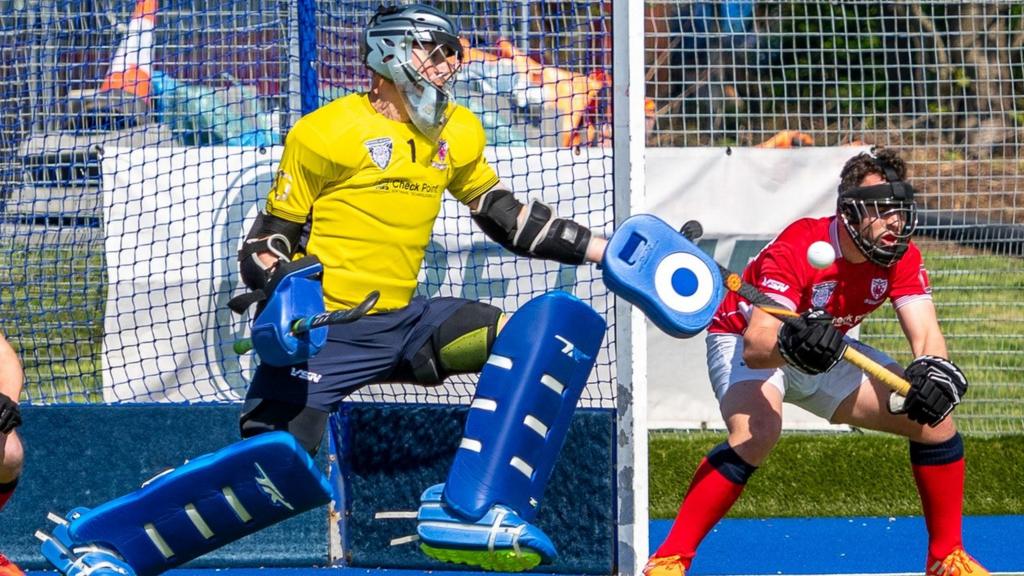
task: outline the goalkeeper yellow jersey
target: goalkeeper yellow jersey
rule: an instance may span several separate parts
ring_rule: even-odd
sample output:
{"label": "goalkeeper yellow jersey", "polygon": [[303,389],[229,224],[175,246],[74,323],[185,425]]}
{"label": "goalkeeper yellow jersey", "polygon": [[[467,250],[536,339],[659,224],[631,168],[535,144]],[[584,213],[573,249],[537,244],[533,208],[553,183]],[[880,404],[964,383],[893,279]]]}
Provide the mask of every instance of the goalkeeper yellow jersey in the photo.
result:
{"label": "goalkeeper yellow jersey", "polygon": [[354,307],[370,290],[380,290],[378,310],[407,306],[415,291],[420,268],[446,188],[456,199],[466,204],[497,184],[499,178],[483,156],[485,137],[481,123],[470,110],[457,105],[436,144],[419,133],[412,124],[393,121],[374,110],[366,94],[347,95],[302,118],[288,133],[279,169],[265,205],[268,213],[292,222],[305,223],[312,213],[312,231],[305,251],[318,257],[324,266],[323,285],[327,310]]}

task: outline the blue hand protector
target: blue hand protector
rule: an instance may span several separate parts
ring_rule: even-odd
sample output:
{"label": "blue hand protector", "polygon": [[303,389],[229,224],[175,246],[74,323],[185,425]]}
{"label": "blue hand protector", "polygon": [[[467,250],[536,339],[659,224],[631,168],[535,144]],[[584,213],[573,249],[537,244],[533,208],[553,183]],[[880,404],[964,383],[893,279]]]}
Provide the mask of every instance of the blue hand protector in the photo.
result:
{"label": "blue hand protector", "polygon": [[292,334],[291,325],[298,319],[325,312],[322,286],[318,277],[323,267],[313,255],[296,261],[280,263],[267,287],[263,290],[269,297],[252,324],[251,337],[253,347],[262,361],[274,366],[288,366],[302,363],[318,353],[327,340],[328,327],[320,327],[299,335]]}

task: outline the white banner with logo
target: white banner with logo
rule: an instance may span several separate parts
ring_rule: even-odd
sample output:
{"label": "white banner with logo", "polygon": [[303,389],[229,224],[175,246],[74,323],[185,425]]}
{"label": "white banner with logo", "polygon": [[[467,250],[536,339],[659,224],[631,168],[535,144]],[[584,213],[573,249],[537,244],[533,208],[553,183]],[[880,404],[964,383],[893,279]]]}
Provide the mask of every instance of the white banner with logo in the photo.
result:
{"label": "white banner with logo", "polygon": [[[196,148],[153,148],[139,149],[105,148],[102,158],[106,260],[108,279],[103,356],[103,399],[112,402],[190,402],[235,401],[242,397],[253,368],[252,355],[236,356],[231,349],[234,340],[246,336],[250,318],[229,313],[226,302],[244,289],[238,285],[236,253],[257,212],[262,208],[280,156],[280,147],[261,150],[226,147]],[[513,257],[488,240],[469,220],[468,209],[446,195],[420,280],[423,293],[485,300],[513,312],[541,287],[573,290],[601,312],[609,310],[604,285],[593,281],[593,266],[577,267]],[[578,221],[607,236],[604,223],[612,221],[611,193],[612,170],[610,153],[597,149],[580,151],[503,148],[487,150],[488,159],[513,190],[551,204],[557,212],[583,214]],[[604,352],[584,398],[592,405],[613,406],[609,356]],[[405,386],[400,393],[404,401],[439,401],[447,392]],[[453,383],[447,397],[466,402],[473,389],[464,382]],[[361,394],[360,399],[394,398],[394,391],[377,387]]]}
{"label": "white banner with logo", "polygon": [[280,148],[253,150],[238,148],[149,148],[137,149],[107,148],[102,158],[106,260],[108,280],[103,357],[104,400],[112,402],[187,401],[234,401],[244,395],[248,357],[239,357],[230,350],[237,324],[225,305],[237,283],[236,251],[262,197],[270,186],[280,155]]}

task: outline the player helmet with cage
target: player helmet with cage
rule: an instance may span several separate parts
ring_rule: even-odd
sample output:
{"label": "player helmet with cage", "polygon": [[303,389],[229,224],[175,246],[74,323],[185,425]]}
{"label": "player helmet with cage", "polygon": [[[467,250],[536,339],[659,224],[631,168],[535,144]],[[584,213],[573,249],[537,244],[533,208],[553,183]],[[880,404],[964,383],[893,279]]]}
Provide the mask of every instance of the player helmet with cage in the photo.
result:
{"label": "player helmet with cage", "polygon": [[[842,174],[837,206],[839,215],[852,239],[858,248],[869,261],[888,268],[896,263],[907,251],[911,237],[917,225],[917,211],[914,199],[915,189],[904,179],[906,171],[905,163],[891,150],[883,150],[878,155],[861,154],[847,162]],[[883,182],[867,185],[862,184],[869,174],[877,174],[885,178]]]}
{"label": "player helmet with cage", "polygon": [[396,6],[381,6],[371,18],[362,36],[362,50],[364,63],[374,72],[395,84],[410,119],[419,131],[432,140],[437,140],[450,115],[451,85],[462,63],[463,51],[456,22],[440,10],[422,3]]}

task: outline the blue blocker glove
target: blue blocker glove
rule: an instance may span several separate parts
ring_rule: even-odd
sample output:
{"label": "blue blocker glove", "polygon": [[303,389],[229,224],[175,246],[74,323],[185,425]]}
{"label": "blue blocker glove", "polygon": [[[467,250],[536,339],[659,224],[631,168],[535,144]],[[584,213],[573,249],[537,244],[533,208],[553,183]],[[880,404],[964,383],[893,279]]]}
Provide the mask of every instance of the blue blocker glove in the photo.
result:
{"label": "blue blocker glove", "polygon": [[289,366],[301,363],[316,355],[326,342],[328,329],[325,325],[297,335],[292,332],[292,325],[297,320],[325,312],[323,292],[320,276],[324,268],[315,256],[308,256],[299,260],[279,262],[265,287],[232,299],[228,306],[236,312],[241,313],[253,304],[257,304],[257,312],[251,328],[252,346],[262,361],[274,366]]}

